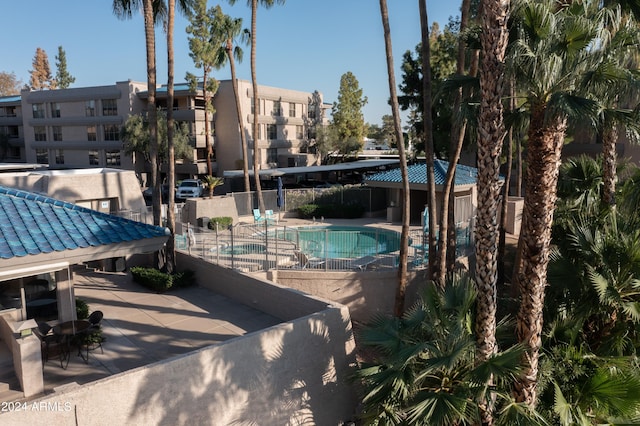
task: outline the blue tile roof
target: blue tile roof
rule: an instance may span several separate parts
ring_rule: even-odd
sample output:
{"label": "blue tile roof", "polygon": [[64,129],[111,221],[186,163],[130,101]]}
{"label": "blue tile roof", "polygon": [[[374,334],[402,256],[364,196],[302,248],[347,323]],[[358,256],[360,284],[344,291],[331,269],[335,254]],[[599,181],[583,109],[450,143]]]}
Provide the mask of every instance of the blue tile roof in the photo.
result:
{"label": "blue tile roof", "polygon": [[168,229],[150,225],[103,213],[34,193],[0,186],[0,259],[8,259],[32,255],[132,241],[168,235]]}
{"label": "blue tile roof", "polygon": [[[456,169],[455,182],[455,186],[475,184],[477,181],[477,169],[473,167],[461,165],[457,165]],[[427,172],[425,163],[418,163],[408,166],[408,176],[410,184],[426,184],[426,176]],[[402,180],[400,168],[385,171],[368,177],[366,180],[373,182],[388,182],[401,183]],[[434,169],[435,185],[444,185],[449,162],[437,159],[434,162]]]}

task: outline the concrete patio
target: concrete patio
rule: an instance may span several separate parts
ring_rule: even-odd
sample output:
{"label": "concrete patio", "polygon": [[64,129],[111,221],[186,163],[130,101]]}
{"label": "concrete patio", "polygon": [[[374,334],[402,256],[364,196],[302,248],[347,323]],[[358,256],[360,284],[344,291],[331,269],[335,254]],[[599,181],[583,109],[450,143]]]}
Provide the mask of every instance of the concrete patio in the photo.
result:
{"label": "concrete patio", "polygon": [[118,373],[231,339],[254,331],[261,330],[282,322],[276,318],[200,287],[178,289],[166,294],[157,294],[133,282],[128,273],[115,273],[95,272],[78,267],[74,272],[75,296],[89,303],[90,311],[100,310],[105,314],[102,323],[103,336],[107,339],[103,344],[104,354],[98,349],[91,351],[88,364],[73,351],[67,369],[61,369],[59,359],[52,359],[45,363],[44,370],[45,393],[53,392],[57,388],[85,384]]}

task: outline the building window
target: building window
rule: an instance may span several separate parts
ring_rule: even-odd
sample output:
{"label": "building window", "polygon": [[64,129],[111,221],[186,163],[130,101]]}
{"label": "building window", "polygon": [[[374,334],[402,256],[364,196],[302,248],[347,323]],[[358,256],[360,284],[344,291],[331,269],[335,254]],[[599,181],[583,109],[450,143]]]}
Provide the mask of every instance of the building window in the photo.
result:
{"label": "building window", "polygon": [[36,149],[36,160],[38,164],[48,164],[48,150],[44,149]]}
{"label": "building window", "polygon": [[317,136],[315,127],[310,127],[307,131],[307,138],[311,140],[315,139],[316,137]]}
{"label": "building window", "polygon": [[99,154],[98,150],[89,150],[89,154],[88,152],[89,158],[89,165],[99,165]]}
{"label": "building window", "polygon": [[277,139],[277,126],[274,124],[267,124],[267,137],[268,139],[273,140]]}
{"label": "building window", "polygon": [[119,127],[116,125],[105,125],[103,126],[104,134],[104,141],[118,141],[119,139]]}
{"label": "building window", "polygon": [[106,153],[106,165],[109,166],[120,166],[121,164],[121,158],[120,151],[118,150],[107,150]]}
{"label": "building window", "polygon": [[49,105],[51,105],[51,117],[54,118],[58,118],[61,116],[60,113],[60,104],[56,102],[53,102]]}
{"label": "building window", "polygon": [[53,140],[56,141],[62,141],[62,127],[60,126],[52,126]]}
{"label": "building window", "polygon": [[296,104],[292,102],[290,103],[289,104],[289,117],[296,117]]}
{"label": "building window", "polygon": [[102,102],[102,115],[105,116],[115,116],[118,114],[117,111],[117,100],[115,99],[103,99]]}
{"label": "building window", "polygon": [[303,139],[304,136],[303,127],[302,125],[296,125],[296,139]]}
{"label": "building window", "polygon": [[281,101],[277,100],[279,101],[273,101],[273,104],[272,115],[277,116],[281,116],[282,114],[282,110]]}
{"label": "building window", "polygon": [[85,103],[85,115],[89,117],[95,116],[95,100],[87,100]]}
{"label": "building window", "polygon": [[40,103],[36,104],[32,104],[33,113],[33,118],[45,118],[45,111],[44,104]]}
{"label": "building window", "polygon": [[96,127],[95,125],[91,126],[88,126],[87,129],[87,140],[90,141],[95,141],[97,140],[97,136]]}
{"label": "building window", "polygon": [[35,141],[45,141],[47,140],[46,133],[46,127],[44,126],[34,126],[34,137]]}
{"label": "building window", "polygon": [[55,163],[58,164],[64,164],[64,152],[62,149],[58,149],[56,152]]}
{"label": "building window", "polygon": [[268,148],[267,151],[267,163],[273,164],[277,164],[277,148]]}

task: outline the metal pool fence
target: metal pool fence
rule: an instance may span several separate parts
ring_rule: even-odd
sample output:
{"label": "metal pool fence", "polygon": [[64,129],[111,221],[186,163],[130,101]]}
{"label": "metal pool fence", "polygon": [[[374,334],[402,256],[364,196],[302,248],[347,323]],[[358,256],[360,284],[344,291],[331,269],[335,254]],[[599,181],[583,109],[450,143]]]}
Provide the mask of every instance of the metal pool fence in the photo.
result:
{"label": "metal pool fence", "polygon": [[[350,227],[323,225],[290,227],[280,226],[274,222],[265,221],[258,224],[240,224],[224,229],[211,230],[183,224],[184,234],[176,236],[176,248],[219,265],[247,272],[266,271],[272,269],[301,269],[333,271],[351,271],[397,268],[400,239],[400,233],[390,229],[358,226]],[[409,241],[408,266],[413,269],[426,267],[428,255],[427,235],[420,229],[410,231]],[[473,220],[456,225],[458,257],[467,254],[472,250]]]}

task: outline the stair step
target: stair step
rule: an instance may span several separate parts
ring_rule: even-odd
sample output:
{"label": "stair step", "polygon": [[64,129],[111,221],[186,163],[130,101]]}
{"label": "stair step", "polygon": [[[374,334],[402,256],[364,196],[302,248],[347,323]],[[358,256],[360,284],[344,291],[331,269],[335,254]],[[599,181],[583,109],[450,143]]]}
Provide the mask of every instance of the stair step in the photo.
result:
{"label": "stair step", "polygon": [[19,400],[24,398],[24,393],[20,391],[14,390],[7,390],[5,391],[1,391],[0,394],[0,401],[5,402],[9,402]]}

